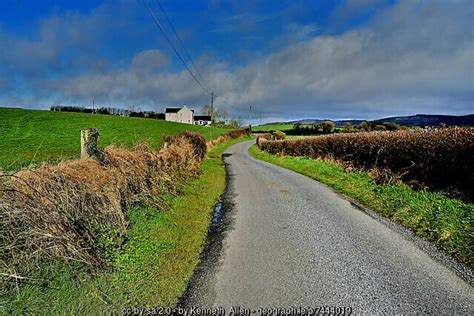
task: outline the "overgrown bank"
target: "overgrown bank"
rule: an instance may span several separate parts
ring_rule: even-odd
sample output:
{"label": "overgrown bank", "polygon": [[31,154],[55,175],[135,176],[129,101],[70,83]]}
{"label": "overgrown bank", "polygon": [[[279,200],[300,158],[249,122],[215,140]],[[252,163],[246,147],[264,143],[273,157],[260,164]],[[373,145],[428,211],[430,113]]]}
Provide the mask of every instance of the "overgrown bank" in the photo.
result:
{"label": "overgrown bank", "polygon": [[240,140],[236,139],[216,146],[210,149],[208,158],[203,160],[198,177],[180,189],[178,195],[171,193],[163,195],[159,202],[166,208],[160,211],[154,206],[133,205],[127,208],[128,225],[123,244],[120,249],[110,248],[110,242],[114,242],[107,233],[103,234],[100,242],[106,251],[107,264],[105,269],[92,269],[81,262],[50,260],[35,263],[28,274],[23,274],[26,279],[15,279],[3,276],[1,280],[0,313],[18,312],[53,313],[75,312],[80,313],[105,313],[114,310],[118,311],[127,306],[167,306],[174,305],[183,291],[199,259],[199,255],[204,243],[214,204],[225,188],[225,171],[220,155],[225,147]]}
{"label": "overgrown bank", "polygon": [[414,191],[408,186],[402,183],[388,185],[376,184],[367,171],[348,171],[334,161],[319,159],[312,159],[308,157],[298,157],[279,155],[275,155],[259,150],[256,146],[252,146],[249,151],[254,157],[300,173],[319,181],[360,202],[370,208],[413,230],[416,235],[430,239],[442,248],[456,257],[461,261],[473,267],[474,263],[474,237],[473,233],[474,213],[474,204],[464,202],[460,200],[450,198],[441,192],[431,192],[426,190]]}

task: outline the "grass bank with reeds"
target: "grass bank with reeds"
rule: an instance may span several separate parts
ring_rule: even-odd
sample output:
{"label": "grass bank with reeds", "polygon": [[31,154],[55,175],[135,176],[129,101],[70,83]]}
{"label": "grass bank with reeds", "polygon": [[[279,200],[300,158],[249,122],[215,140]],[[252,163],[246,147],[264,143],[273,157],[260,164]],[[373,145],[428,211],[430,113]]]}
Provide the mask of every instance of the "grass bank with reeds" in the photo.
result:
{"label": "grass bank with reeds", "polygon": [[372,179],[369,172],[361,171],[348,172],[340,165],[333,161],[303,157],[275,155],[259,150],[256,146],[252,146],[249,151],[254,157],[300,173],[321,182],[358,201],[375,211],[413,230],[416,235],[428,238],[446,251],[472,267],[474,266],[474,238],[473,233],[474,211],[474,204],[464,202],[460,200],[450,198],[443,193],[424,190],[414,191],[408,186],[402,183],[387,185],[376,184]]}
{"label": "grass bank with reeds", "polygon": [[[24,260],[24,265],[19,268],[13,267],[0,277],[0,314],[17,313],[42,313],[53,314],[72,313],[87,314],[108,313],[112,311],[121,312],[122,308],[128,306],[170,306],[176,304],[195,268],[205,241],[215,203],[223,192],[225,187],[225,170],[220,156],[226,146],[244,139],[236,139],[225,143],[219,144],[210,149],[208,158],[204,159],[199,169],[199,176],[190,182],[188,176],[184,180],[187,184],[180,186],[177,178],[158,179],[177,185],[176,190],[161,191],[157,204],[147,202],[155,195],[139,194],[130,196],[144,199],[126,205],[126,231],[118,234],[115,229],[94,230],[89,248],[97,249],[99,253],[84,251],[85,255],[98,255],[97,265],[93,262],[85,262],[89,256],[78,257],[86,260],[63,260],[65,255],[74,255],[74,252],[61,254],[63,258],[59,260],[52,260],[55,252],[34,260]],[[110,160],[122,171],[129,160],[130,151],[121,151],[108,156],[116,158]],[[148,193],[139,186],[147,185],[138,178],[142,175],[132,171],[134,181],[126,181],[134,193]],[[145,151],[139,153],[138,157],[146,156],[149,163],[152,153]],[[167,139],[168,145],[164,150],[176,150],[173,145],[173,140]],[[175,144],[180,148],[186,150],[184,144]],[[121,236],[119,248],[117,246],[117,236]],[[163,189],[163,187],[151,185],[151,188]],[[144,170],[155,165],[151,162]],[[61,170],[58,175],[65,176]],[[77,247],[76,250],[88,250]],[[99,220],[98,227],[103,227]],[[108,181],[102,183],[107,187]],[[22,277],[14,279],[14,275]]]}

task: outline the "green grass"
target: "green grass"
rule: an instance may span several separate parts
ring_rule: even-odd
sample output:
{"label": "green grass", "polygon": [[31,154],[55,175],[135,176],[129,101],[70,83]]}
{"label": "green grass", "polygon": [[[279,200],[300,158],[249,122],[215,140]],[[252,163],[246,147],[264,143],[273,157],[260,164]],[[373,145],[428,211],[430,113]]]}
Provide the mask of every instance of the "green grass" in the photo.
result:
{"label": "green grass", "polygon": [[[272,124],[270,125],[264,125],[256,126],[252,127],[253,130],[258,131],[270,131],[279,130],[285,132],[289,130],[293,130],[294,124]],[[308,124],[300,124],[301,127],[311,127],[314,125]],[[342,131],[342,128],[339,127],[335,127],[335,131]]]}
{"label": "green grass", "polygon": [[0,314],[18,314],[26,312],[36,314],[62,314],[66,313],[89,314],[106,314],[114,310],[120,313],[124,306],[174,306],[184,291],[200,258],[200,254],[204,246],[214,207],[225,188],[225,169],[221,157],[223,151],[230,145],[251,138],[241,138],[213,147],[201,167],[201,175],[184,187],[180,196],[166,196],[170,210],[162,211],[151,208],[137,206],[127,211],[130,223],[127,234],[128,240],[122,252],[116,252],[112,257],[110,268],[90,275],[79,265],[68,266],[56,263],[44,263],[39,271],[27,275],[37,279],[46,279],[50,282],[44,282],[33,280],[29,282],[21,282],[18,293],[13,282],[0,284]]}
{"label": "green grass", "polygon": [[313,137],[315,136],[307,135],[287,135],[286,134],[285,139],[293,139],[302,138],[309,137]]}
{"label": "green grass", "polygon": [[[43,161],[55,161],[80,157],[80,129],[94,127],[100,131],[99,146],[104,147],[111,144],[126,146],[131,146],[138,141],[145,141],[154,146],[160,146],[163,136],[177,134],[183,131],[194,131],[203,134],[208,140],[210,128],[199,126],[169,122],[153,119],[119,117],[107,115],[96,115],[79,113],[57,112],[4,108],[0,108],[0,170],[8,171],[17,170],[32,163]],[[229,130],[214,127],[214,136],[216,137]]]}
{"label": "green grass", "polygon": [[[270,131],[279,130],[285,132],[289,130],[292,130],[294,126],[293,124],[272,124],[270,125],[264,125],[256,126],[252,127],[253,130],[258,131]],[[306,124],[300,124],[301,127],[310,127],[314,125]],[[341,128],[337,128],[336,126],[335,130],[341,130]]]}
{"label": "green grass", "polygon": [[472,224],[474,220],[474,204],[466,203],[460,200],[450,198],[440,192],[432,192],[424,190],[415,191],[405,184],[393,185],[378,185],[373,182],[367,172],[346,172],[336,163],[320,160],[315,160],[305,157],[297,157],[272,155],[259,150],[256,146],[252,146],[249,151],[254,157],[300,173],[319,181],[360,202],[364,205],[382,214],[411,229],[419,236],[426,237],[451,254],[455,256],[461,261],[473,267],[474,263],[474,233]]}
{"label": "green grass", "polygon": [[[270,125],[264,125],[252,127],[253,130],[262,131],[268,131],[277,130],[284,131],[293,129],[294,124],[274,124]],[[306,125],[301,125],[304,126]]]}

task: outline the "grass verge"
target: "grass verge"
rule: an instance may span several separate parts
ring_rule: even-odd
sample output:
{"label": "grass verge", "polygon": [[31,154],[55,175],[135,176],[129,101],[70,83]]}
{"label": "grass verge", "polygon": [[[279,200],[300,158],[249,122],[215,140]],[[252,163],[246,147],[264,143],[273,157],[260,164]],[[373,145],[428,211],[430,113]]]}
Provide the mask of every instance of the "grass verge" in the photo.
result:
{"label": "grass verge", "polygon": [[307,157],[299,157],[272,155],[260,150],[256,146],[252,146],[248,151],[256,158],[295,171],[321,182],[354,199],[373,210],[378,212],[413,230],[416,235],[427,238],[435,243],[443,249],[468,265],[474,268],[474,233],[473,229],[474,217],[474,204],[464,202],[460,200],[450,198],[441,192],[432,192],[424,190],[415,191],[405,184],[389,185],[378,185],[373,182],[367,172],[345,172],[343,168],[333,162],[311,159]]}
{"label": "grass verge", "polygon": [[165,211],[137,206],[128,210],[129,222],[126,247],[119,252],[111,253],[111,265],[108,270],[92,273],[79,264],[64,265],[50,262],[32,268],[27,280],[20,280],[18,286],[14,280],[0,282],[0,314],[19,314],[23,313],[44,314],[62,314],[67,313],[90,314],[102,314],[114,311],[120,313],[124,307],[139,307],[174,306],[184,291],[200,258],[200,254],[204,246],[214,206],[225,189],[225,170],[221,155],[227,147],[238,142],[251,139],[247,137],[233,140],[213,147],[209,152],[208,158],[203,161],[200,176],[184,187],[181,195],[164,197],[171,210]]}

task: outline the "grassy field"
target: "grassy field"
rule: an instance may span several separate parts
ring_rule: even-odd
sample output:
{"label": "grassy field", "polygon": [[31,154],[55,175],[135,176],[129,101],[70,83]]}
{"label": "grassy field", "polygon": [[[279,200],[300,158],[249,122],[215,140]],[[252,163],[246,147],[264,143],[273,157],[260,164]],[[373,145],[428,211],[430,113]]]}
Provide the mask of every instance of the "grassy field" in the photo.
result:
{"label": "grassy field", "polygon": [[270,125],[264,125],[252,127],[253,130],[260,131],[267,131],[278,130],[283,131],[290,130],[292,129],[294,125],[292,124],[274,124]]}
{"label": "grassy field", "polygon": [[405,184],[389,185],[376,185],[367,172],[345,172],[343,168],[333,162],[311,159],[307,157],[299,157],[272,155],[260,150],[255,146],[251,146],[250,152],[254,157],[300,173],[319,181],[362,203],[373,210],[378,212],[413,230],[417,236],[427,237],[449,253],[455,256],[461,261],[473,267],[474,263],[474,256],[472,226],[474,219],[474,204],[466,203],[460,200],[450,198],[442,193],[423,190],[415,191]]}
{"label": "grassy field", "polygon": [[[270,125],[263,125],[252,127],[253,130],[258,131],[270,131],[279,130],[284,132],[290,130],[292,130],[294,126],[293,124],[274,124]],[[300,127],[310,127],[314,125],[303,124],[300,124]],[[340,128],[336,128],[337,131]]]}
{"label": "grassy field", "polygon": [[29,276],[31,280],[21,283],[17,291],[14,282],[7,285],[0,283],[0,314],[19,314],[23,313],[42,314],[107,314],[113,311],[121,313],[123,307],[141,306],[139,307],[174,306],[186,288],[187,283],[199,261],[200,253],[203,248],[215,204],[225,189],[225,170],[221,155],[227,146],[251,138],[241,138],[211,148],[207,159],[203,161],[200,176],[184,187],[182,195],[165,197],[170,206],[169,210],[163,211],[138,206],[129,210],[128,214],[130,223],[127,235],[128,241],[125,248],[120,252],[115,253],[110,268],[93,274],[81,269],[80,265],[69,266],[51,263],[44,266],[40,272]]}
{"label": "grassy field", "polygon": [[[43,161],[57,161],[63,159],[77,158],[80,153],[80,129],[91,127],[98,128],[100,134],[99,145],[103,147],[110,144],[130,146],[139,141],[145,141],[154,146],[160,146],[163,136],[176,134],[187,130],[202,133],[208,140],[210,131],[209,127],[203,127],[186,124],[167,122],[162,120],[138,118],[126,118],[107,115],[96,115],[77,113],[42,111],[7,108],[0,108],[0,170],[8,171],[17,170],[32,163]],[[229,130],[214,128],[215,137]]]}

